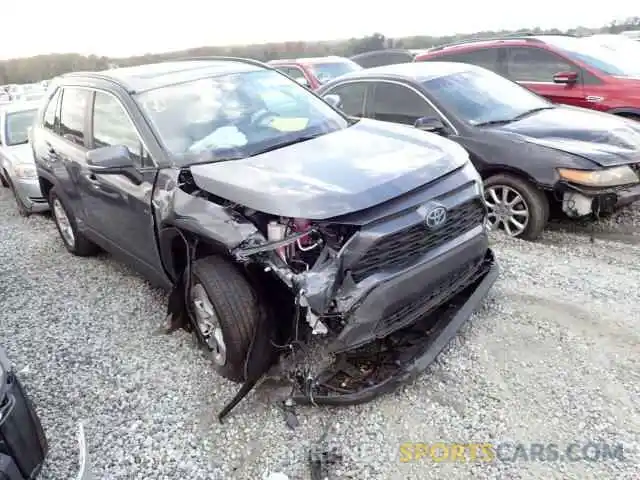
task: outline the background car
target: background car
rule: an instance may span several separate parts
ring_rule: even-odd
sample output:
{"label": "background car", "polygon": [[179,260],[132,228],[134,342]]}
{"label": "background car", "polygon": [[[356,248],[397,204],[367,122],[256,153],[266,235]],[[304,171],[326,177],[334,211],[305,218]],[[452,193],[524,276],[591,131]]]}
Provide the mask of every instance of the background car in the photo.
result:
{"label": "background car", "polygon": [[350,115],[410,125],[432,132],[437,132],[459,143],[469,151],[475,166],[483,177],[490,224],[512,236],[532,240],[539,236],[548,220],[552,206],[560,208],[571,218],[609,212],[640,198],[640,123],[611,115],[578,108],[553,104],[514,82],[483,68],[459,63],[427,62],[395,65],[362,70],[337,79],[319,89],[318,93]]}
{"label": "background car", "polygon": [[330,80],[349,72],[360,70],[362,67],[349,59],[337,56],[330,56],[326,57],[316,57],[292,59],[271,60],[268,64],[291,77],[299,83],[314,90]]}
{"label": "background car", "polygon": [[34,121],[40,102],[13,102],[0,108],[0,181],[3,186],[11,189],[15,198],[19,213],[24,216],[49,210],[48,200],[43,197],[40,189],[31,147],[29,143],[29,130]]}
{"label": "background car", "polygon": [[352,56],[350,59],[364,68],[370,68],[394,64],[413,62],[416,56],[417,55],[428,51],[428,49],[384,49],[382,50],[370,51]]}
{"label": "background car", "polygon": [[640,120],[640,63],[637,56],[619,55],[609,49],[596,45],[582,38],[559,35],[514,35],[482,40],[472,40],[436,47],[416,57],[416,62],[441,61],[468,63],[486,68],[517,82],[556,103],[572,105],[620,115]]}
{"label": "background car", "polygon": [[[274,345],[305,340],[297,332],[333,334],[331,352],[349,352],[392,335],[394,348],[406,354],[379,377],[366,376],[366,383],[357,379],[342,390],[342,400],[318,383],[299,395],[316,403],[365,401],[412,377],[428,365],[465,322],[495,281],[497,270],[485,227],[486,209],[482,197],[482,181],[464,149],[452,141],[402,126],[362,119],[355,122],[288,77],[257,61],[207,58],[125,68],[110,71],[65,74],[57,79],[33,127],[33,144],[40,181],[51,202],[54,220],[67,251],[79,256],[94,255],[101,247],[129,263],[151,282],[171,290],[168,313],[191,328],[212,357],[218,374],[245,385],[219,416],[223,417],[271,366],[281,352]],[[422,319],[432,320],[428,328],[420,326],[421,348],[413,350],[415,337],[405,330]],[[431,316],[456,299],[456,315],[435,318]],[[273,91],[289,98],[274,100]]]}

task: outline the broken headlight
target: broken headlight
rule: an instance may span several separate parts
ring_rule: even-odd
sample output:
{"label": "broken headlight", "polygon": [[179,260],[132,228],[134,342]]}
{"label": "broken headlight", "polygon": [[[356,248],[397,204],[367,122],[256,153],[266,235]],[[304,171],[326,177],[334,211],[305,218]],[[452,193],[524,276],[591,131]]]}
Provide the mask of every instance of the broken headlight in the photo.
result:
{"label": "broken headlight", "polygon": [[640,182],[637,174],[627,165],[620,166],[594,171],[559,168],[558,173],[563,180],[573,183],[590,187],[609,187],[626,185]]}

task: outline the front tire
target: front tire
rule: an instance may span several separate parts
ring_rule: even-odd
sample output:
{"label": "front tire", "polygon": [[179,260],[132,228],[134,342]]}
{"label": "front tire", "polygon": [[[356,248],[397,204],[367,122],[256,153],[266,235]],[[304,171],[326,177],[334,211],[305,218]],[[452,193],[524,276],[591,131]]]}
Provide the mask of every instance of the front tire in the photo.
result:
{"label": "front tire", "polygon": [[232,263],[219,256],[209,256],[195,261],[192,268],[190,295],[190,302],[196,328],[204,338],[211,355],[217,373],[231,381],[241,383],[246,380],[245,363],[256,329],[265,312],[256,293],[248,281]]}
{"label": "front tire", "polygon": [[513,237],[531,241],[536,240],[541,234],[546,226],[549,216],[549,203],[545,194],[529,182],[513,175],[507,174],[498,174],[485,179],[485,202],[489,210],[488,219],[490,229],[494,230],[499,229],[508,235]]}
{"label": "front tire", "polygon": [[83,257],[96,255],[99,251],[99,247],[89,240],[78,230],[75,216],[58,195],[56,187],[53,187],[49,194],[49,200],[55,223],[61,238],[66,249],[74,255]]}

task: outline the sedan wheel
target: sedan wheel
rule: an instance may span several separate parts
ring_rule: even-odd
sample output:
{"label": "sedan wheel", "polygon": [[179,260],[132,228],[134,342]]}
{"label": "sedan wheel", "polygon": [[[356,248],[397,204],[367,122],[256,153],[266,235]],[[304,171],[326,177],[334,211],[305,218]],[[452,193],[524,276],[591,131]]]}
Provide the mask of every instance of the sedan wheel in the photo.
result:
{"label": "sedan wheel", "polygon": [[212,358],[215,364],[219,366],[224,366],[226,362],[226,354],[227,350],[219,318],[211,301],[207,293],[202,284],[198,283],[192,287],[191,294],[192,304],[196,319],[197,327],[204,338],[207,345],[212,352]]}
{"label": "sedan wheel", "polygon": [[529,222],[530,211],[526,201],[516,190],[506,185],[493,185],[485,189],[485,202],[488,208],[488,215],[487,220],[489,229],[492,230],[502,229],[508,235],[514,237],[521,235],[526,229]]}
{"label": "sedan wheel", "polygon": [[52,208],[55,219],[59,227],[61,235],[66,244],[72,249],[75,245],[75,237],[74,233],[73,228],[65,210],[60,201],[59,198],[55,198],[52,205]]}

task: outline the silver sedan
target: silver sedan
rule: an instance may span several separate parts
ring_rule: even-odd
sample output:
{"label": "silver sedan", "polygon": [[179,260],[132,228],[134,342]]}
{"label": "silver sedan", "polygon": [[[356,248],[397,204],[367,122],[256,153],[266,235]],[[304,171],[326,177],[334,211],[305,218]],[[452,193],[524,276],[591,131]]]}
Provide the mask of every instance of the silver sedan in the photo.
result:
{"label": "silver sedan", "polygon": [[42,196],[31,148],[28,141],[28,133],[37,112],[39,102],[12,102],[11,104],[2,106],[0,112],[0,180],[3,186],[11,189],[15,197],[19,213],[24,216],[49,210],[48,200]]}

